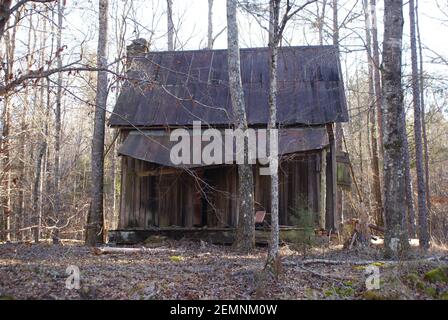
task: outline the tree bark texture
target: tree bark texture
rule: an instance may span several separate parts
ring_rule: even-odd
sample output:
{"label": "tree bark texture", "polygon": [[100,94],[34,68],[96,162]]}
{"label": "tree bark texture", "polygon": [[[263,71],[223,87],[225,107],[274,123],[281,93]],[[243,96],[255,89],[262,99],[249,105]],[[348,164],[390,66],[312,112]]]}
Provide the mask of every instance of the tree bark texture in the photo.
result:
{"label": "tree bark texture", "polygon": [[403,9],[403,0],[385,0],[384,19],[384,31],[382,81],[383,85],[382,91],[384,110],[383,144],[384,148],[384,171],[385,221],[385,256],[398,257],[399,253],[407,250],[409,245],[407,231],[402,227],[403,219],[406,210],[405,205],[405,179],[404,160],[403,123],[401,119],[403,111],[402,66]]}
{"label": "tree bark texture", "polygon": [[417,184],[418,200],[418,215],[419,235],[420,247],[426,250],[429,246],[428,215],[426,201],[426,196],[425,175],[423,157],[422,125],[420,88],[419,77],[417,47],[415,13],[415,4],[414,0],[409,0],[410,31],[411,45],[412,84],[413,102],[414,112],[414,126],[415,148]]}
{"label": "tree bark texture", "polygon": [[[235,127],[244,131],[248,128],[245,108],[244,95],[241,78],[240,59],[237,19],[236,0],[227,0],[228,49],[228,66],[230,91],[234,114],[235,122]],[[239,189],[239,213],[235,244],[236,248],[243,252],[248,252],[253,249],[255,242],[254,205],[254,187],[252,166],[247,163],[238,165]],[[244,149],[245,158],[248,159],[248,142],[245,138]]]}
{"label": "tree bark texture", "polygon": [[[104,186],[104,152],[105,130],[105,121],[107,97],[107,71],[98,71],[95,114],[94,123],[94,132],[92,142],[92,175],[91,206],[88,219],[86,231],[86,244],[92,246],[103,242],[103,228],[104,212],[103,208]],[[108,11],[108,0],[100,0],[99,5],[99,30],[97,54],[97,64],[99,69],[107,68],[107,57]]]}

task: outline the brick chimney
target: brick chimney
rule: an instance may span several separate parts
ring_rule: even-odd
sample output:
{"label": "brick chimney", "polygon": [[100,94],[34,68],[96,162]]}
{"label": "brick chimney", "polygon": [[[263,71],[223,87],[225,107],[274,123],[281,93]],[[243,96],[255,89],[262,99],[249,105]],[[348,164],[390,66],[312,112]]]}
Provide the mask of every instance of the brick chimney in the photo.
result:
{"label": "brick chimney", "polygon": [[127,52],[127,56],[126,67],[127,71],[134,70],[138,70],[138,68],[135,64],[134,62],[134,58],[140,57],[144,57],[149,51],[149,44],[147,40],[143,38],[139,38],[139,39],[132,40],[132,43],[126,47]]}

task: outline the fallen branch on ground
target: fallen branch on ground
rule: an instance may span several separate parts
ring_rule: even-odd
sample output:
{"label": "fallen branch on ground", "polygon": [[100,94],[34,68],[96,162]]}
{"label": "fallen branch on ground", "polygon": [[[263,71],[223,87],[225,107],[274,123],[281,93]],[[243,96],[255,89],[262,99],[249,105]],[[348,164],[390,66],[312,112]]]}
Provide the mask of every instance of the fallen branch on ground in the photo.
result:
{"label": "fallen branch on ground", "polygon": [[128,248],[108,247],[95,247],[91,249],[92,253],[96,254],[96,255],[121,253],[122,254],[138,253],[147,252],[161,252],[166,250],[167,249],[159,248],[148,248],[144,247],[138,248]]}
{"label": "fallen branch on ground", "polygon": [[338,282],[342,280],[346,281],[348,280],[352,280],[355,278],[351,277],[348,277],[340,276],[332,274],[328,274],[320,273],[316,271],[306,268],[300,265],[295,265],[299,268],[316,276],[323,278],[327,278]]}
{"label": "fallen branch on ground", "polygon": [[297,262],[293,261],[285,261],[282,265],[289,266],[300,266],[314,264],[340,265],[346,264],[355,265],[367,265],[375,263],[390,264],[396,264],[414,262],[421,262],[440,261],[444,261],[448,260],[448,256],[434,256],[422,259],[408,260],[361,260],[357,261],[351,260],[341,260],[319,259],[313,259],[298,261]]}

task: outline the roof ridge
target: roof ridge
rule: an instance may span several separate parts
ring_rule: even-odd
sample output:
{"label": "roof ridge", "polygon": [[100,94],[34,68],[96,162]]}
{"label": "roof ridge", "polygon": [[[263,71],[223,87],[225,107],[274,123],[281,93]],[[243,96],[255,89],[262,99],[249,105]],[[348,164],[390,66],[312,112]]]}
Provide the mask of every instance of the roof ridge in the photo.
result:
{"label": "roof ridge", "polygon": [[[229,50],[227,49],[207,49],[205,48],[203,49],[176,50],[172,51],[167,50],[159,51],[150,51],[145,55],[156,54],[165,54],[170,53],[179,54],[183,53],[202,52],[206,53],[207,52],[221,52]],[[328,49],[332,48],[337,49],[338,45],[299,45],[297,46],[285,46],[279,47],[280,50],[289,49],[315,49],[317,48]],[[269,47],[250,47],[246,48],[240,48],[240,51],[258,51],[269,50]]]}

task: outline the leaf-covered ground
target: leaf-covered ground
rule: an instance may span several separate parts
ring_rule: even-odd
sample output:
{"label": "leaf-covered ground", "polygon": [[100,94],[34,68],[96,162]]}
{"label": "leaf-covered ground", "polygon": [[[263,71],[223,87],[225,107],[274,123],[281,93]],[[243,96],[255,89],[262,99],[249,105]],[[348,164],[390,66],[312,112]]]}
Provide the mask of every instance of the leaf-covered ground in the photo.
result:
{"label": "leaf-covered ground", "polygon": [[[432,256],[443,257],[432,261],[424,261],[419,255],[419,261],[396,263],[379,262],[382,258],[379,250],[373,249],[347,252],[340,248],[309,250],[306,256],[287,247],[282,248],[283,271],[277,280],[266,277],[262,271],[266,255],[266,248],[258,248],[252,255],[237,255],[230,247],[188,242],[168,242],[158,247],[135,253],[94,254],[89,248],[79,245],[68,244],[57,246],[46,244],[0,244],[0,299],[7,299],[448,299],[448,264],[445,251],[431,252]],[[369,264],[362,264],[363,260],[378,261],[372,264],[380,269],[380,290],[366,290],[366,269]],[[81,289],[66,289],[67,267],[76,265],[80,271]],[[350,261],[350,263],[334,264],[323,261],[311,264],[310,259],[323,259],[331,261]],[[305,258],[308,264],[301,264]]]}

